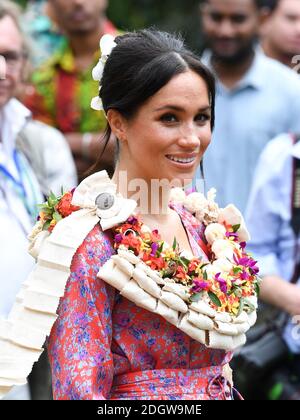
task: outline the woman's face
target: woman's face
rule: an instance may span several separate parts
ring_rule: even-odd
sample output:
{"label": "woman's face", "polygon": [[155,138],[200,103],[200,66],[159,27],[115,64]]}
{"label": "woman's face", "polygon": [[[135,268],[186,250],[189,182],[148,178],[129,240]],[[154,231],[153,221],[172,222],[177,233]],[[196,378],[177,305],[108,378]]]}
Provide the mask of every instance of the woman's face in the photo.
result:
{"label": "woman's face", "polygon": [[196,73],[190,70],[176,76],[144,104],[140,108],[135,116],[129,120],[123,120],[121,132],[115,133],[120,139],[121,146],[120,151],[120,168],[126,169],[130,178],[141,178],[149,182],[154,179],[178,180],[182,183],[193,179],[195,171],[199,165],[204,153],[210,142],[211,136],[211,110],[207,87],[205,81]]}

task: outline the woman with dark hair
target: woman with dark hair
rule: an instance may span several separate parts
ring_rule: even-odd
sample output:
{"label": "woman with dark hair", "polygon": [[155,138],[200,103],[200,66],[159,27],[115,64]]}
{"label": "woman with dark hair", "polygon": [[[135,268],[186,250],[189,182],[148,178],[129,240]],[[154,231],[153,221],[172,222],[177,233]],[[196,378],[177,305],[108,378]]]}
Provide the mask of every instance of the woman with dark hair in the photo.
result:
{"label": "woman with dark hair", "polygon": [[[107,123],[106,142],[114,134],[118,140],[119,148],[114,176],[111,181],[105,172],[98,172],[85,179],[75,191],[58,198],[51,196],[41,212],[41,217],[31,239],[31,253],[38,257],[38,263],[23,295],[22,309],[30,319],[31,311],[44,313],[35,325],[49,334],[60,297],[58,316],[50,335],[48,350],[52,370],[54,399],[233,399],[229,364],[234,349],[245,343],[245,333],[255,321],[257,267],[244,250],[247,233],[241,214],[232,206],[220,210],[214,200],[214,192],[210,191],[206,197],[198,192],[187,195],[180,188],[190,183],[210,141],[214,120],[214,79],[198,58],[185,48],[182,40],[160,31],[144,30],[113,38],[105,36],[101,41],[102,58],[92,74],[101,83],[99,97],[93,99],[91,106],[106,113]],[[39,341],[33,333],[30,345],[38,351]]]}

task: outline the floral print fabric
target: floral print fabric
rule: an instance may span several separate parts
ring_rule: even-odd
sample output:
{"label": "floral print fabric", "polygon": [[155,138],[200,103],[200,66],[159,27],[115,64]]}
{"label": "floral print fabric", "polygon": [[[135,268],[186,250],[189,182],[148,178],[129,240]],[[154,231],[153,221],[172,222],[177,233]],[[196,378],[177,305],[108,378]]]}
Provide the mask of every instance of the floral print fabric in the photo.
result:
{"label": "floral print fabric", "polygon": [[[221,350],[209,349],[192,339],[161,317],[137,306],[122,296],[113,288],[97,277],[98,269],[114,254],[113,241],[110,232],[102,232],[98,224],[89,234],[73,258],[70,275],[64,296],[61,300],[58,312],[59,316],[52,330],[49,340],[48,352],[52,370],[53,394],[55,399],[150,399],[203,399],[231,399],[230,387],[222,375],[223,366],[229,362],[232,355]],[[189,237],[192,249],[197,257],[204,254],[199,244],[201,240],[201,227],[195,218],[189,213],[181,208],[173,206],[179,214]]]}

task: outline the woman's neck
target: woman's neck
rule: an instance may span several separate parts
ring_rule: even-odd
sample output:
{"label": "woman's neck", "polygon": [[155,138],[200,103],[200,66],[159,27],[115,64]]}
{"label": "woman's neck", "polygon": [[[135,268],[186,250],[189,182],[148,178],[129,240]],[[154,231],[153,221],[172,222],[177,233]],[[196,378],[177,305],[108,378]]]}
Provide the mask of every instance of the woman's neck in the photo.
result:
{"label": "woman's neck", "polygon": [[139,214],[149,221],[152,220],[158,223],[166,223],[170,215],[169,203],[170,199],[170,186],[166,183],[160,183],[159,180],[153,179],[147,179],[140,174],[131,172],[123,168],[123,170],[118,163],[114,174],[112,180],[117,186],[117,190],[124,198],[133,199],[138,202],[138,210]]}

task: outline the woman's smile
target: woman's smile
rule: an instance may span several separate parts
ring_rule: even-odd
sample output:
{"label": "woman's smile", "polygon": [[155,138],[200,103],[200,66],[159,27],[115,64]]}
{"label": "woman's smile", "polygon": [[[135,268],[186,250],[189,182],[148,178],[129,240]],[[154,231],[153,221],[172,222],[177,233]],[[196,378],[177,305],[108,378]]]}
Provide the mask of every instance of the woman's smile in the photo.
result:
{"label": "woman's smile", "polygon": [[177,155],[173,154],[175,155],[166,155],[166,157],[170,162],[173,165],[179,168],[189,169],[192,168],[197,160],[197,158],[198,154],[190,155]]}

